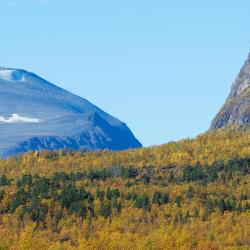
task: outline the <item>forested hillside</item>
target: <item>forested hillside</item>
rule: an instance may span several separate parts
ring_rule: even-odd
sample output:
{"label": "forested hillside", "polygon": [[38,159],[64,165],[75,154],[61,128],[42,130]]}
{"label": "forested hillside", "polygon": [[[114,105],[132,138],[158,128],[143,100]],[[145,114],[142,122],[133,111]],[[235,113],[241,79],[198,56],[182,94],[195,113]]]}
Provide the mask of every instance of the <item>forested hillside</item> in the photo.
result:
{"label": "forested hillside", "polygon": [[119,152],[106,151],[92,152],[66,152],[62,150],[54,153],[47,151],[30,153],[18,157],[0,161],[0,249],[120,249],[229,249],[249,249],[250,245],[250,132],[217,131],[199,136],[195,139],[189,139],[149,148],[143,148]]}

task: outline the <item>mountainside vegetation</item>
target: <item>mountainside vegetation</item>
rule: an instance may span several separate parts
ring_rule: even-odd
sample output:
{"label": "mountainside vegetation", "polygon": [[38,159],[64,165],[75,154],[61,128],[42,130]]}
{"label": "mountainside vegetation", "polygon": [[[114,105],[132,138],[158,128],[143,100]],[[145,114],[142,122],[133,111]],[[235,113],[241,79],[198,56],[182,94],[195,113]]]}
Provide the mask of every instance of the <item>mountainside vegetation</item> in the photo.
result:
{"label": "mountainside vegetation", "polygon": [[159,146],[116,152],[106,150],[95,152],[82,151],[72,152],[61,150],[55,152],[45,151],[30,153],[0,161],[0,249],[101,249],[201,249],[249,249],[250,245],[250,131],[231,131],[219,130],[214,132],[203,134],[194,139],[188,139]]}

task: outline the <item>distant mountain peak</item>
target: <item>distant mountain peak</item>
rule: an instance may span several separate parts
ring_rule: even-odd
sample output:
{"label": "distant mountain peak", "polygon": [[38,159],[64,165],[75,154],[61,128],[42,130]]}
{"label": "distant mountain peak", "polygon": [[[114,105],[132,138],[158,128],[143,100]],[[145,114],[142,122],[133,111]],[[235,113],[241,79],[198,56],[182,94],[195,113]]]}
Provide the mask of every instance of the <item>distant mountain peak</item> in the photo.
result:
{"label": "distant mountain peak", "polygon": [[250,52],[244,64],[231,88],[231,92],[225,103],[220,111],[212,122],[211,126],[211,130],[225,127],[229,128],[233,128],[248,127],[250,126]]}
{"label": "distant mountain peak", "polygon": [[13,155],[29,151],[48,149],[53,150],[64,148],[75,149],[73,150],[84,149],[94,150],[101,149],[122,150],[130,148],[142,147],[141,143],[136,139],[126,124],[103,111],[85,99],[71,93],[51,83],[28,71],[17,69],[0,67],[0,159]]}

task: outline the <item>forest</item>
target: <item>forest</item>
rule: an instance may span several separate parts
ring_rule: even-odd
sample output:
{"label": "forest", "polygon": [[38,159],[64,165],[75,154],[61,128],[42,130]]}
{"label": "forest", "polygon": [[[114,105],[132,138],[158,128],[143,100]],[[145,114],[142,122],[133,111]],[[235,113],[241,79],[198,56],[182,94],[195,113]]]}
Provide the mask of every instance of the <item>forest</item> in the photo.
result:
{"label": "forest", "polygon": [[204,250],[229,249],[246,250],[250,248],[250,131],[218,131],[216,132],[203,134],[194,139],[188,139],[148,148],[142,148],[118,152],[104,150],[96,152],[59,150],[55,152],[45,151],[37,151],[0,161],[0,250],[15,249],[49,249],[53,250],[76,249],[190,249]]}

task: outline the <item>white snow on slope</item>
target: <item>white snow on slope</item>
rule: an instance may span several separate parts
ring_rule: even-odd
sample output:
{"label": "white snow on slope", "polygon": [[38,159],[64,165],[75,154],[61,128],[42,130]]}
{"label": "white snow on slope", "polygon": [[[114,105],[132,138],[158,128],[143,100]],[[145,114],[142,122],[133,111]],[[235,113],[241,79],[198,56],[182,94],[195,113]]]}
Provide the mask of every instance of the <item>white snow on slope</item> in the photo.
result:
{"label": "white snow on slope", "polygon": [[24,81],[25,79],[21,71],[8,69],[3,69],[5,70],[0,70],[0,79],[7,81]]}
{"label": "white snow on slope", "polygon": [[8,118],[5,118],[1,116],[0,117],[0,123],[17,123],[21,122],[32,123],[36,123],[40,122],[40,120],[35,118],[23,117],[17,114],[11,114],[13,115]]}

